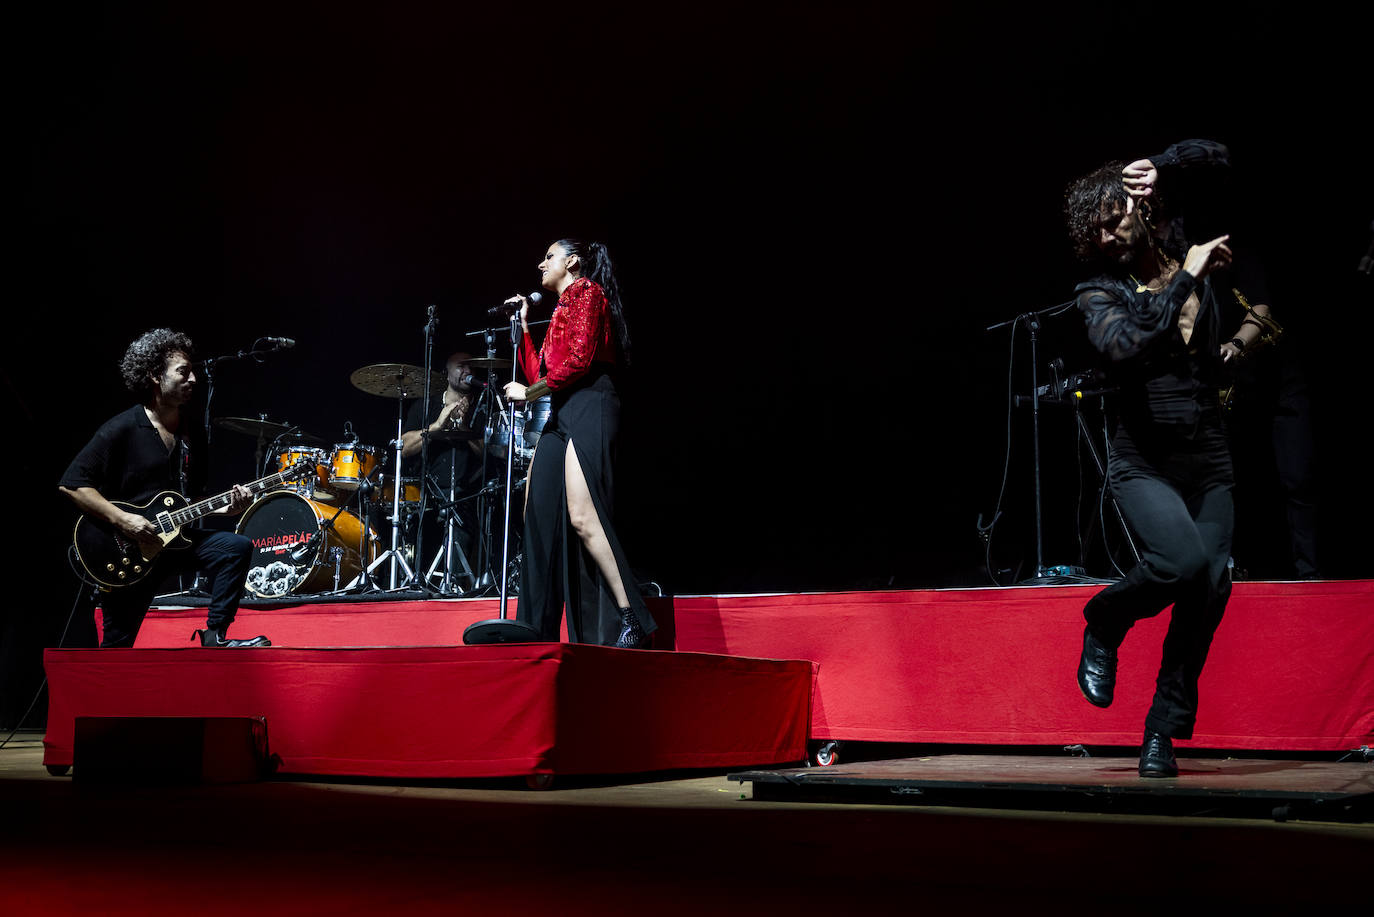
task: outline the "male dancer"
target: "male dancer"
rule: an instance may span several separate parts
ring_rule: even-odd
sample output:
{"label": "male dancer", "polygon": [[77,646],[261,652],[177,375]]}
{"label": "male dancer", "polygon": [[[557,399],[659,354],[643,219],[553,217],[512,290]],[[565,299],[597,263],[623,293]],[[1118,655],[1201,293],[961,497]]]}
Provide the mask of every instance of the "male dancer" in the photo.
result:
{"label": "male dancer", "polygon": [[1155,156],[1128,164],[1110,163],[1070,184],[1065,197],[1065,215],[1076,252],[1095,274],[1075,289],[1090,340],[1106,359],[1109,375],[1118,390],[1109,462],[1109,484],[1141,547],[1141,561],[1120,581],[1095,594],[1084,609],[1086,624],[1077,682],[1088,701],[1103,708],[1113,701],[1118,649],[1134,622],[1173,607],[1153,702],[1146,719],[1139,768],[1141,777],[1174,777],[1178,771],[1171,740],[1191,738],[1197,713],[1199,676],[1232,588],[1228,566],[1233,531],[1232,470],[1218,402],[1221,365],[1247,344],[1244,328],[1229,340],[1222,336],[1218,305],[1208,276],[1232,260],[1226,234],[1192,246],[1181,211],[1167,212],[1158,192],[1175,193],[1189,176],[1228,165],[1226,148],[1210,141],[1184,141]]}

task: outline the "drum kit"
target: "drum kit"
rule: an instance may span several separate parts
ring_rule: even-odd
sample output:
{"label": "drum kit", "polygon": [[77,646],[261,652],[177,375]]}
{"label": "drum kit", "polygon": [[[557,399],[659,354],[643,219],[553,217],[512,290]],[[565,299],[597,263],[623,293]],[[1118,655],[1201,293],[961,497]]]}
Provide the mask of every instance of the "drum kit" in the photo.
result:
{"label": "drum kit", "polygon": [[[417,589],[448,596],[483,595],[499,585],[503,600],[514,569],[506,533],[511,523],[496,524],[503,496],[522,487],[537,443],[552,410],[547,398],[503,410],[495,374],[512,361],[495,357],[469,360],[472,369],[487,369],[489,379],[468,416],[486,421],[481,427],[422,434],[429,444],[457,448],[481,441],[483,484],[471,493],[461,493],[456,461],[443,473],[429,474],[427,456],[416,476],[401,475],[404,402],[426,395],[426,374],[432,399],[439,398],[447,380],[414,364],[384,363],[365,366],[350,374],[350,382],[361,391],[396,401],[396,434],[387,451],[364,443],[346,425],[344,441],[332,443],[292,425],[259,418],[227,417],[215,420],[216,427],[257,437],[256,465],[266,474],[307,460],[316,473],[259,496],[241,516],[235,531],[251,539],[254,549],[245,588],[250,597],[273,599]],[[442,525],[442,545],[422,577],[418,572],[424,527],[419,523],[432,510]],[[468,543],[478,562],[472,564],[457,535],[465,526],[459,504],[476,501],[479,531]],[[488,466],[504,468],[504,476],[487,476]],[[502,532],[503,547],[493,545],[494,531]],[[505,570],[498,581],[492,570]],[[504,500],[509,521],[510,499]]]}

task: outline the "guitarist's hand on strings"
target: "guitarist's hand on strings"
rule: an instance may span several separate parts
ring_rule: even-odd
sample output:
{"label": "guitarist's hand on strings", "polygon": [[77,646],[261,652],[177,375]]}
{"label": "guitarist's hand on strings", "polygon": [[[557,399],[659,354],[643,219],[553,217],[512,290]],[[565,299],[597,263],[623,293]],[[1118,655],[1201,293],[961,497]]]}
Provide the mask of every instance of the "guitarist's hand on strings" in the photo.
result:
{"label": "guitarist's hand on strings", "polygon": [[239,515],[252,503],[252,494],[246,487],[240,484],[235,484],[230,492],[230,503],[221,512],[225,515]]}

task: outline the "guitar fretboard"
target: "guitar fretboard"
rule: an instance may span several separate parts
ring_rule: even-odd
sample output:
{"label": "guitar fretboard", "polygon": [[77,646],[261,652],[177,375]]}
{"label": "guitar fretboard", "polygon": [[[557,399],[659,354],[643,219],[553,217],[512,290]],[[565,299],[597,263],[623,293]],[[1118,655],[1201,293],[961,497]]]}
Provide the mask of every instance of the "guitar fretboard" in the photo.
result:
{"label": "guitar fretboard", "polygon": [[[232,499],[232,490],[222,493],[169,513],[169,518],[175,530],[207,514],[229,505]],[[277,486],[297,476],[298,468],[292,468],[249,483],[245,487],[251,494],[255,495]]]}

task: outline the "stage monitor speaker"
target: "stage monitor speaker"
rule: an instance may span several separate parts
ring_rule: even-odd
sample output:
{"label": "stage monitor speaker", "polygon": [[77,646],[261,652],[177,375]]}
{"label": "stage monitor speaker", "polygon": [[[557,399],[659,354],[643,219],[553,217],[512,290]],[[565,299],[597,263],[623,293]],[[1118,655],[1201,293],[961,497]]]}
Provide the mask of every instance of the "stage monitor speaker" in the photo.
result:
{"label": "stage monitor speaker", "polygon": [[245,783],[263,779],[275,770],[279,761],[268,750],[266,720],[262,717],[76,717],[73,756],[73,777],[74,781],[144,785]]}

